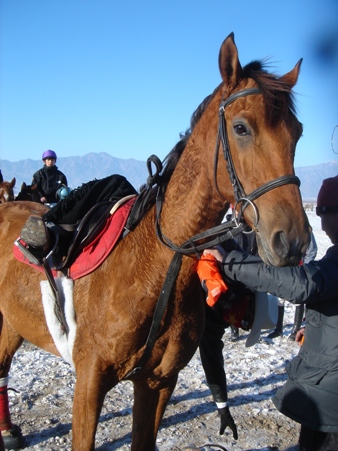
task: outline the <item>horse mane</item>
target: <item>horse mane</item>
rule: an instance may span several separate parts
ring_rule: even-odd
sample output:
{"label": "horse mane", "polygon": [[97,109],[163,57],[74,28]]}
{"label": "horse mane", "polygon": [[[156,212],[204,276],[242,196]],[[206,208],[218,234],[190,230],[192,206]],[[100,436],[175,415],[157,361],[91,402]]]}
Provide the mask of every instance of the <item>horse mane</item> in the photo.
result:
{"label": "horse mane", "polygon": [[243,67],[243,77],[253,79],[257,84],[264,98],[266,111],[267,124],[273,128],[281,121],[289,122],[290,115],[296,114],[294,95],[291,89],[292,87],[281,78],[274,74],[266,71],[268,65],[266,60],[255,60]]}
{"label": "horse mane", "polygon": [[[165,189],[171,177],[184,150],[195,127],[198,122],[209,104],[213,96],[219,87],[217,87],[212,94],[208,95],[199,105],[194,112],[191,117],[190,123],[190,127],[184,132],[179,133],[180,139],[164,159],[162,163],[163,165],[163,169],[161,173],[161,186]],[[149,196],[145,205],[145,210],[152,206],[155,202],[157,190],[156,186],[151,189],[150,197]],[[140,187],[140,192],[148,190],[147,189],[146,183]]]}

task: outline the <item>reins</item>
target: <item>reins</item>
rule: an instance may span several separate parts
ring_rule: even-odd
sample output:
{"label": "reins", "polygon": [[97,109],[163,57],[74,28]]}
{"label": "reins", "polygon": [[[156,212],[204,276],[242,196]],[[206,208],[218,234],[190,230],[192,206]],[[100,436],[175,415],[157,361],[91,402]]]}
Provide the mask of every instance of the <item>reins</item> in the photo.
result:
{"label": "reins", "polygon": [[[190,256],[194,254],[199,258],[200,253],[205,249],[218,245],[232,238],[246,229],[247,225],[241,220],[244,209],[249,205],[253,207],[256,219],[253,226],[257,226],[258,220],[258,211],[253,201],[271,190],[286,184],[293,184],[300,185],[299,177],[292,175],[284,175],[262,185],[247,195],[244,190],[235,169],[232,159],[226,127],[225,107],[240,97],[261,93],[258,88],[250,88],[236,93],[221,102],[219,109],[219,119],[214,162],[214,179],[217,192],[223,198],[217,186],[217,168],[219,148],[222,141],[223,153],[231,183],[233,187],[236,204],[241,204],[239,217],[202,232],[190,238],[181,245],[177,245],[162,233],[160,225],[160,220],[166,187],[161,182],[162,162],[154,155],[148,158],[147,164],[149,175],[147,182],[148,188],[144,197],[148,198],[152,185],[157,184],[156,208],[156,218],[155,222],[156,234],[161,243],[175,252],[171,262],[157,302],[148,336],[145,344],[145,348],[137,366],[127,373],[123,379],[134,375],[141,370],[149,358],[156,340],[160,325],[172,291],[181,267],[183,256]],[[151,167],[153,162],[157,170],[153,176]]]}

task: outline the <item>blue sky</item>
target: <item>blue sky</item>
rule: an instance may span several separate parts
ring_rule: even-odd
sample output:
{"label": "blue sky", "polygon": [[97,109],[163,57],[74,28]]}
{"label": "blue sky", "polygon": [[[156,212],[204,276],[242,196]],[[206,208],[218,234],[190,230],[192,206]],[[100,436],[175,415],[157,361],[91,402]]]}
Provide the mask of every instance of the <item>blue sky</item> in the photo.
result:
{"label": "blue sky", "polygon": [[191,115],[200,102],[219,84],[218,53],[223,39],[233,30],[242,66],[253,60],[269,57],[275,73],[282,75],[292,69],[300,58],[304,58],[298,83],[295,88],[299,118],[304,126],[304,133],[297,147],[295,166],[307,166],[337,159],[331,148],[331,136],[334,126],[338,124],[338,0],[332,0],[207,0],[136,1],[130,0],[0,0],[0,158],[12,161],[28,158],[39,159],[45,149],[53,149],[59,157],[83,155],[89,152],[106,152],[117,158],[133,158],[144,161],[153,153],[163,159],[189,125]]}

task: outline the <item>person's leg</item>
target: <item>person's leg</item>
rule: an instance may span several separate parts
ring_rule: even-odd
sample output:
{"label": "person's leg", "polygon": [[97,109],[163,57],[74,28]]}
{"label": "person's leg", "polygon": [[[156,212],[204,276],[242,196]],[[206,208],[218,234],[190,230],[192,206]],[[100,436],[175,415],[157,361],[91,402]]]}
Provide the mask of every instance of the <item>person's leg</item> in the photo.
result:
{"label": "person's leg", "polygon": [[231,325],[230,327],[231,333],[231,339],[232,341],[236,341],[239,337],[239,328],[236,327]]}
{"label": "person's leg", "polygon": [[301,304],[296,306],[294,318],[294,323],[291,334],[290,333],[289,340],[295,341],[295,338],[298,331],[301,327],[302,322],[304,313],[304,304]]}
{"label": "person's leg", "polygon": [[284,309],[284,300],[280,298],[278,298],[278,317],[276,327],[267,337],[268,338],[272,339],[283,335],[283,329]]}

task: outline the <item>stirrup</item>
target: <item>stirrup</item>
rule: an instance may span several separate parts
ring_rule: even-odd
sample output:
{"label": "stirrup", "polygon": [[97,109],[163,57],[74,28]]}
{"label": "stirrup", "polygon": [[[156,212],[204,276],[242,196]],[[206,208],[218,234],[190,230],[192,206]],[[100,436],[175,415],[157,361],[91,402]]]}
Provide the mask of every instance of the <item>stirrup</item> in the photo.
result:
{"label": "stirrup", "polygon": [[35,249],[42,251],[46,251],[49,249],[50,243],[49,235],[47,229],[43,220],[40,216],[30,216],[27,220],[20,233],[20,237],[26,244]]}

